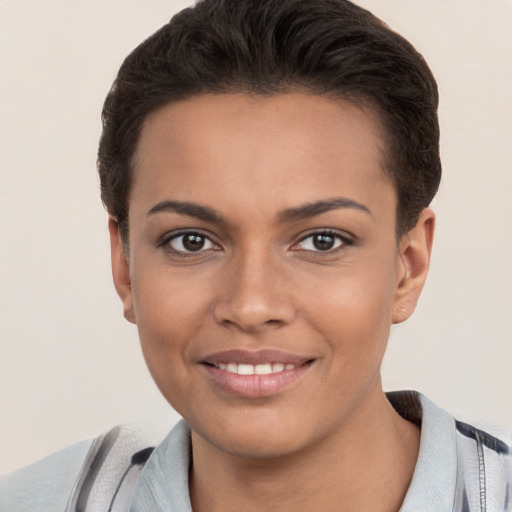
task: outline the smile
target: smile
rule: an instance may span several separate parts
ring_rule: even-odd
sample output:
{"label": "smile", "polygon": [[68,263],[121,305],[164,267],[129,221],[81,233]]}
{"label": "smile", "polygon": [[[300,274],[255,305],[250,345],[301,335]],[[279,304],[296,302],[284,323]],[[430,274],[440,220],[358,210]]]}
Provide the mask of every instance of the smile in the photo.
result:
{"label": "smile", "polygon": [[223,363],[214,364],[215,367],[227,372],[242,375],[267,375],[282,372],[286,370],[292,370],[296,367],[294,364],[284,363],[266,363],[253,365],[253,364]]}
{"label": "smile", "polygon": [[276,350],[262,350],[255,352],[240,350],[230,350],[207,355],[201,362],[200,366],[214,385],[214,389],[221,390],[221,393],[251,399],[269,397],[285,391],[289,388],[299,384],[303,380],[315,363],[315,359]]}

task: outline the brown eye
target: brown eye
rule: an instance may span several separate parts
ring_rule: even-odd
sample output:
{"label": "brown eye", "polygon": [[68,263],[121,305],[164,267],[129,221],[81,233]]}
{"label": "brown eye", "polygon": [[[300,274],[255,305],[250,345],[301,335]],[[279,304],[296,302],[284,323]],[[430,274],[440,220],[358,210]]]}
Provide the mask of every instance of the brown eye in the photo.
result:
{"label": "brown eye", "polygon": [[182,243],[184,248],[189,251],[195,251],[199,250],[203,248],[205,244],[205,237],[194,234],[184,235]]}
{"label": "brown eye", "polygon": [[322,234],[312,236],[312,242],[315,248],[321,251],[329,250],[333,248],[335,244],[336,240],[334,236]]}
{"label": "brown eye", "polygon": [[177,252],[186,253],[196,252],[204,250],[215,249],[217,246],[203,234],[194,232],[188,232],[190,233],[185,233],[172,237],[167,244],[172,249]]}
{"label": "brown eye", "polygon": [[346,245],[352,245],[352,240],[337,233],[333,232],[316,232],[318,233],[313,233],[301,240],[295,247],[299,250],[318,252],[326,252],[335,250],[340,247]]}

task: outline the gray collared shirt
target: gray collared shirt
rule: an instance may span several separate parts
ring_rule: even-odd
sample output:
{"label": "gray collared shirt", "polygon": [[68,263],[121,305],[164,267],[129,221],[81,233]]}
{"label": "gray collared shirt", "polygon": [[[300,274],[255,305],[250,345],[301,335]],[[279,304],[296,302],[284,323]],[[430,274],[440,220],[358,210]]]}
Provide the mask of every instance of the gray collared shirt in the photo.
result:
{"label": "gray collared shirt", "polygon": [[[396,392],[387,394],[390,401],[400,414],[410,421],[421,422],[421,435],[419,455],[411,483],[400,512],[432,512],[472,511],[501,512],[511,510],[510,489],[512,482],[510,455],[505,444],[483,432],[456,421],[447,413],[435,405],[423,395],[413,392]],[[130,512],[192,512],[188,489],[188,471],[190,459],[190,429],[182,420],[155,450],[143,470],[130,508]]]}
{"label": "gray collared shirt", "polygon": [[[189,495],[188,478],[191,450],[190,429],[182,419],[142,463],[136,460],[137,455],[151,450],[133,451],[131,439],[123,440],[123,450],[115,452],[113,440],[104,450],[106,435],[101,443],[84,442],[62,451],[28,467],[0,477],[0,512],[14,512],[32,510],[39,512],[108,512],[192,512]],[[388,393],[388,398],[396,410],[405,418],[421,425],[420,451],[412,480],[400,512],[512,512],[512,459],[508,446],[498,439],[472,426],[457,421],[418,392],[403,391]]]}

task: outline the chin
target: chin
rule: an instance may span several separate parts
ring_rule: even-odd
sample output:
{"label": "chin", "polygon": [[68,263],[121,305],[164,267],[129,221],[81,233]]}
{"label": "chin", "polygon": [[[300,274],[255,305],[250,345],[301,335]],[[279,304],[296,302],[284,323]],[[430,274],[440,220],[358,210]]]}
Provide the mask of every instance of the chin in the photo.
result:
{"label": "chin", "polygon": [[275,436],[264,435],[260,432],[252,434],[248,433],[244,433],[237,438],[231,437],[227,438],[207,440],[219,450],[233,457],[256,460],[261,459],[266,459],[279,458],[290,455],[301,450],[302,446],[296,444],[296,440],[283,435]]}
{"label": "chin", "polygon": [[[309,432],[303,418],[276,418],[275,414],[269,414],[266,418],[263,412],[255,414],[248,414],[237,418],[233,415],[229,421],[223,420],[212,421],[207,425],[196,425],[189,423],[194,431],[206,441],[217,449],[234,457],[253,459],[266,459],[286,456],[300,451],[316,440],[313,432]],[[211,428],[212,423],[218,426],[215,430]]]}

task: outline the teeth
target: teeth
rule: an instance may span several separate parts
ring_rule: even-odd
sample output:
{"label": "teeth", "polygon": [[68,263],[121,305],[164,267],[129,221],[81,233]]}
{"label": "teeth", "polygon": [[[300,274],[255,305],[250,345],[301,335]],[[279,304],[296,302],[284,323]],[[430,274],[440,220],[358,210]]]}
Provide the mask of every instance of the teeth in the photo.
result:
{"label": "teeth", "polygon": [[254,373],[258,375],[267,375],[272,373],[272,365],[268,363],[267,364],[263,364],[255,365],[254,368]]}
{"label": "teeth", "polygon": [[240,375],[268,375],[268,374],[281,372],[287,370],[292,370],[296,367],[294,364],[274,363],[267,363],[255,365],[248,364],[224,363],[217,363],[216,366],[220,369],[232,373],[236,373]]}
{"label": "teeth", "polygon": [[256,372],[255,371],[254,365],[246,364],[239,364],[238,367],[238,374],[241,375],[252,375]]}

